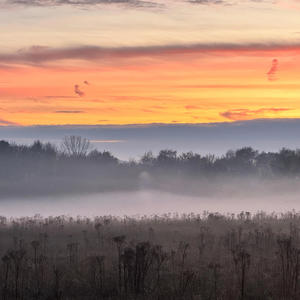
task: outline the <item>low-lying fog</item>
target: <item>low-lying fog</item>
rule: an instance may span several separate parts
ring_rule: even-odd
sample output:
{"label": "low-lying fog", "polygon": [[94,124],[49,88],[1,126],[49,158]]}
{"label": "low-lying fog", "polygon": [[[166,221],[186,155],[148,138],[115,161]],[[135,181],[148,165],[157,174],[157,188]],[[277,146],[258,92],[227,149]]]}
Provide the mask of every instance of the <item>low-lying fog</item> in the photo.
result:
{"label": "low-lying fog", "polygon": [[229,197],[228,195],[223,197],[219,196],[208,197],[183,195],[166,192],[151,190],[138,190],[140,191],[122,192],[116,192],[69,196],[55,196],[29,199],[19,198],[2,199],[0,215],[11,217],[32,216],[36,214],[40,214],[45,217],[52,215],[89,216],[106,215],[125,216],[123,215],[134,216],[149,215],[156,214],[161,215],[165,213],[201,213],[205,211],[223,213],[238,213],[242,211],[256,212],[260,211],[281,213],[293,210],[300,211],[300,200],[299,193],[296,192],[288,194],[274,194],[266,196],[240,196]]}

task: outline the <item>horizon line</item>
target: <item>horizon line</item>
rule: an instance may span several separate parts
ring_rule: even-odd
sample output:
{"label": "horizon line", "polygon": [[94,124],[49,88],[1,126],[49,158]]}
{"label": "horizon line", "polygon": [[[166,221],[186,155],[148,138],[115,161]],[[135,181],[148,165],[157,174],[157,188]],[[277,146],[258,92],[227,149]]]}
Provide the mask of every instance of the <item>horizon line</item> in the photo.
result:
{"label": "horizon line", "polygon": [[206,126],[208,127],[220,125],[232,125],[242,123],[248,123],[263,122],[261,121],[268,122],[274,122],[274,121],[278,122],[289,121],[291,122],[296,121],[300,121],[300,117],[295,118],[258,118],[246,120],[223,121],[217,122],[199,122],[195,123],[179,122],[166,123],[162,122],[142,123],[136,123],[120,124],[116,123],[106,124],[40,124],[24,125],[18,124],[12,125],[0,125],[0,128],[24,128],[45,127],[125,127],[139,127],[172,126],[189,126],[193,127],[202,126]]}

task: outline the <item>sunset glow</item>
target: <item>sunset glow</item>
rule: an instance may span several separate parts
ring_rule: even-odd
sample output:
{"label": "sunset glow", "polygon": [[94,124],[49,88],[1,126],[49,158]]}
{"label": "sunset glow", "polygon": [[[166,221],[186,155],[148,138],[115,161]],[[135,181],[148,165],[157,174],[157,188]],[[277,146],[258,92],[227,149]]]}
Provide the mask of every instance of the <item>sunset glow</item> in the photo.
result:
{"label": "sunset glow", "polygon": [[114,1],[92,1],[78,5],[51,0],[43,2],[32,0],[27,2],[7,0],[1,3],[0,26],[6,29],[1,37],[0,64],[0,125],[69,124],[130,124],[153,123],[195,123],[228,122],[261,118],[300,118],[300,86],[299,82],[300,58],[300,21],[297,1],[275,2],[267,1],[239,1],[230,3],[209,1],[172,1],[147,3],[143,1],[124,1],[123,5],[114,4]]}

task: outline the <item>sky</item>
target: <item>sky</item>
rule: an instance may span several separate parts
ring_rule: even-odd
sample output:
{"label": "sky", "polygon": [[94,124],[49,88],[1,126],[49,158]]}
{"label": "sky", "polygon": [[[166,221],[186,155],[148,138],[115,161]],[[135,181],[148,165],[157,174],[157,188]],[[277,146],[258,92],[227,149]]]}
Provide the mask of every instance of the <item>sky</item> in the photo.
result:
{"label": "sky", "polygon": [[75,124],[81,125],[136,124],[166,123],[170,124],[217,123],[236,122],[257,119],[296,119],[300,117],[300,0],[294,0],[98,0],[0,0],[0,126],[58,125]]}
{"label": "sky", "polygon": [[260,119],[243,121],[189,124],[163,124],[131,125],[91,125],[23,126],[0,126],[0,138],[14,143],[30,145],[36,140],[43,142],[50,142],[59,148],[64,137],[70,135],[77,135],[85,137],[91,141],[91,150],[109,151],[114,155],[121,160],[137,160],[141,158],[145,152],[151,151],[154,155],[158,154],[160,150],[167,149],[177,150],[178,154],[191,151],[203,155],[210,154],[220,156],[224,155],[228,150],[236,150],[240,148],[249,146],[260,151],[280,151],[283,147],[291,149],[300,149],[300,119]]}

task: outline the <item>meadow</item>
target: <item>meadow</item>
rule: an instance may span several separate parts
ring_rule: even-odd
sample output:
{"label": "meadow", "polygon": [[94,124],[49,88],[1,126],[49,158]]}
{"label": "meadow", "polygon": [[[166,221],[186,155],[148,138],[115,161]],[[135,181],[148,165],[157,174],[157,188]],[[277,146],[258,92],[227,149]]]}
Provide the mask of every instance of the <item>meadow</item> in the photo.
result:
{"label": "meadow", "polygon": [[129,299],[201,299],[205,300],[284,299],[299,299],[300,215],[294,211],[283,214],[266,214],[262,212],[254,214],[247,212],[224,215],[205,212],[201,214],[172,214],[145,216],[138,218],[105,216],[92,218],[59,216],[44,218],[38,215],[30,218],[9,219],[1,216],[0,223],[0,241],[1,263],[0,280],[1,299]]}

